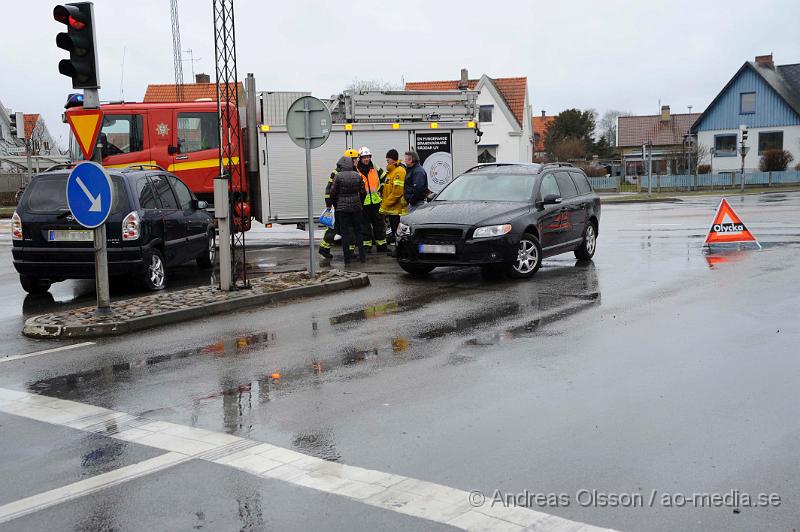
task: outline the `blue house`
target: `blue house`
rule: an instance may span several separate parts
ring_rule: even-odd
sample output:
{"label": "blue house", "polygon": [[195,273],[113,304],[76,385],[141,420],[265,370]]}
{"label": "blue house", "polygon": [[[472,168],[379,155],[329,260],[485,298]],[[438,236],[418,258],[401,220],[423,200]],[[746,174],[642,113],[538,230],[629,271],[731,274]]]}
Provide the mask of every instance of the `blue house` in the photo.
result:
{"label": "blue house", "polygon": [[691,129],[700,145],[710,148],[711,154],[701,163],[711,163],[713,172],[726,172],[741,169],[741,160],[738,150],[742,126],[746,126],[748,131],[746,146],[750,148],[745,159],[745,170],[758,169],[761,154],[768,149],[781,149],[789,151],[793,155],[795,163],[800,162],[800,63],[776,66],[771,55],[756,56],[755,61],[746,61],[695,122]]}

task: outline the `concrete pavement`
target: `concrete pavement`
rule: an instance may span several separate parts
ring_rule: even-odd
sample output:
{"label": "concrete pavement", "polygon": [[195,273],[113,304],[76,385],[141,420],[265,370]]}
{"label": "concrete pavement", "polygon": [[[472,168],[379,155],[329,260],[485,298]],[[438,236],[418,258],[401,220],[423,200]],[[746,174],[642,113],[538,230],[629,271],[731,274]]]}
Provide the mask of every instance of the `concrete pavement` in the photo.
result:
{"label": "concrete pavement", "polygon": [[[719,198],[692,198],[679,204],[610,205],[603,208],[598,252],[592,265],[578,264],[568,255],[549,259],[532,281],[483,280],[475,269],[447,269],[420,280],[403,275],[386,256],[365,265],[372,285],[365,289],[279,307],[229,314],[66,350],[0,363],[0,387],[65,400],[269,444],[328,461],[418,480],[468,493],[479,489],[490,505],[495,495],[565,494],[566,498],[534,500],[533,510],[574,521],[623,530],[736,530],[791,529],[800,519],[795,501],[800,494],[800,469],[793,444],[800,433],[794,399],[800,361],[796,358],[800,227],[798,194],[735,197],[730,203],[764,245],[763,251],[702,252],[701,244]],[[436,523],[275,479],[261,479],[194,459],[0,525],[0,530],[45,528],[57,522],[67,528],[180,529],[202,525],[212,529],[430,528]],[[37,467],[24,459],[8,460],[0,485],[1,505],[152,459],[152,448],[129,443],[116,448],[109,440],[6,413],[0,417],[0,453],[7,457],[22,444],[54,455]],[[9,271],[2,271],[4,355],[18,355],[63,345],[25,340],[11,327],[26,309],[77,304],[93,297],[79,282],[56,285],[53,299],[25,302]],[[662,497],[696,493],[777,494],[783,504],[760,507],[666,506]],[[261,262],[303,262],[305,249],[279,248],[262,250]],[[603,504],[603,494],[643,495],[644,506]],[[173,274],[179,282],[197,283],[190,267]],[[98,451],[102,468],[79,457]]]}

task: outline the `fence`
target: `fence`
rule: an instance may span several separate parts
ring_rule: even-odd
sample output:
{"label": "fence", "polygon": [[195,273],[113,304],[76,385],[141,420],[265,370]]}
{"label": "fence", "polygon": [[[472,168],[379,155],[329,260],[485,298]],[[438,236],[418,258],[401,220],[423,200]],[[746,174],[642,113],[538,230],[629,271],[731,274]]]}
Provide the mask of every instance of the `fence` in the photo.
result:
{"label": "fence", "polygon": [[[693,175],[667,175],[653,176],[652,191],[680,191],[734,188],[741,187],[742,181],[741,173],[737,172],[726,173]],[[754,171],[745,173],[745,186],[770,186],[790,184],[800,184],[800,172],[787,170],[779,172],[760,172]],[[590,177],[590,182],[595,190],[608,192],[626,190],[631,190],[631,184],[623,182],[621,177],[608,176],[604,177]],[[648,176],[640,176],[637,184],[632,185],[633,190],[647,191],[649,187],[649,181]]]}
{"label": "fence", "polygon": [[23,173],[0,173],[0,192],[16,192],[22,185],[27,174]]}

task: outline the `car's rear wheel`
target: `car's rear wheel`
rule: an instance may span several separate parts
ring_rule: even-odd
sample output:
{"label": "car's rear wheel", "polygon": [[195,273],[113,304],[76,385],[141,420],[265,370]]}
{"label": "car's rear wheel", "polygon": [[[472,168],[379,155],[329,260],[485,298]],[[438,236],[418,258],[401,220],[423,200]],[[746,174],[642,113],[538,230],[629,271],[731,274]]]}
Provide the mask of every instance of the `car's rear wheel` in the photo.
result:
{"label": "car's rear wheel", "polygon": [[523,279],[532,277],[538,270],[541,265],[542,257],[542,250],[541,245],[537,237],[528,233],[523,233],[517,249],[517,256],[515,260],[506,266],[506,272],[510,277],[518,279]]}
{"label": "car's rear wheel", "polygon": [[579,248],[574,251],[575,257],[580,260],[591,260],[596,250],[597,230],[592,222],[588,223],[584,232],[583,240]]}
{"label": "car's rear wheel", "polygon": [[51,285],[51,281],[48,279],[44,279],[27,275],[20,275],[20,283],[23,289],[30,294],[43,294],[47,292]]}
{"label": "car's rear wheel", "polygon": [[142,279],[144,287],[148,290],[155,291],[163,289],[166,283],[166,269],[163,256],[158,249],[151,249],[146,251],[144,255],[145,269],[145,273]]}
{"label": "car's rear wheel", "polygon": [[431,272],[436,266],[425,265],[421,264],[405,263],[400,263],[400,267],[409,274],[417,276],[425,275]]}
{"label": "car's rear wheel", "polygon": [[207,235],[207,243],[202,254],[197,257],[196,261],[199,267],[204,269],[208,269],[214,266],[216,259],[216,234],[212,232]]}

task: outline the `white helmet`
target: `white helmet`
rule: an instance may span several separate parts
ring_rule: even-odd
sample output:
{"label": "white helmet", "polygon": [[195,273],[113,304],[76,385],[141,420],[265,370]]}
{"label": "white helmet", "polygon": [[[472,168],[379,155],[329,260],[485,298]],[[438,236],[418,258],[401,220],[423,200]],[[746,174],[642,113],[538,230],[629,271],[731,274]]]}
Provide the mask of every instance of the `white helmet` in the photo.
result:
{"label": "white helmet", "polygon": [[367,147],[363,146],[365,147],[361,147],[359,151],[359,156],[361,157],[368,156],[372,156],[372,154],[368,147]]}

